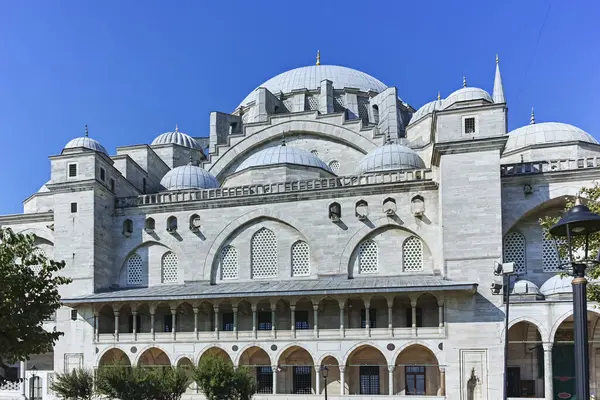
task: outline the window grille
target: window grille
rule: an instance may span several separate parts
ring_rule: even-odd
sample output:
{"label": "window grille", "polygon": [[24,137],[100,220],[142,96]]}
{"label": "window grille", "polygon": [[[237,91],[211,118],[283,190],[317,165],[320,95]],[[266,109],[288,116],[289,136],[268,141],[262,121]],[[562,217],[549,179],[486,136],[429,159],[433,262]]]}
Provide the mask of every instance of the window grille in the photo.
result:
{"label": "window grille", "polygon": [[29,379],[29,383],[30,395],[29,399],[34,400],[42,400],[42,381],[40,376],[33,376]]}
{"label": "window grille", "polygon": [[295,329],[297,330],[301,330],[310,329],[309,326],[309,315],[308,311],[296,311],[295,314]]}
{"label": "window grille", "polygon": [[289,113],[293,112],[293,100],[291,99],[287,99],[283,101],[284,105],[284,106]]}
{"label": "window grille", "polygon": [[504,238],[503,255],[503,262],[507,263],[512,262],[514,263],[514,271],[518,274],[522,274],[526,272],[526,246],[525,237],[521,233],[513,231],[508,233]]}
{"label": "window grille", "polygon": [[359,261],[359,273],[361,274],[378,273],[378,248],[376,243],[372,240],[368,240],[363,242],[359,246],[359,251],[358,255]]}
{"label": "window grille", "polygon": [[555,272],[559,271],[559,259],[555,245],[553,239],[548,239],[543,235],[542,242],[542,246],[543,268],[543,272]]}
{"label": "window grille", "polygon": [[319,153],[318,150],[314,149],[309,152],[316,157],[319,157]]}
{"label": "window grille", "polygon": [[264,311],[262,312],[258,312],[257,318],[258,320],[258,330],[271,330],[272,328],[271,313],[270,311]]}
{"label": "window grille", "polygon": [[[408,328],[412,327],[412,308],[410,307],[406,309],[406,327]],[[422,319],[422,309],[418,307],[416,309],[416,327],[421,327],[423,326]]]}
{"label": "window grille", "polygon": [[253,235],[251,242],[251,256],[252,278],[269,278],[276,277],[278,273],[277,246],[277,240],[274,232],[266,228],[262,228]]}
{"label": "window grille", "polygon": [[317,111],[319,107],[318,100],[319,99],[315,96],[306,96],[306,110],[315,111]]}
{"label": "window grille", "polygon": [[405,369],[406,395],[417,395],[426,396],[426,368],[421,366],[406,366]]}
{"label": "window grille", "polygon": [[77,164],[69,164],[69,177],[76,177],[77,175]]}
{"label": "window grille", "polygon": [[404,271],[410,272],[415,271],[423,271],[423,243],[418,237],[412,236],[404,241],[403,246],[403,253]]}
{"label": "window grille", "polygon": [[312,394],[312,366],[293,366],[293,394]]}
{"label": "window grille", "polygon": [[335,160],[334,160],[329,163],[329,168],[336,174],[338,173],[340,169],[340,165],[339,161]]}
{"label": "window grille", "polygon": [[271,366],[259,366],[256,373],[257,381],[257,393],[262,394],[273,394],[273,374]]}
{"label": "window grille", "polygon": [[221,254],[221,279],[225,280],[230,279],[237,279],[239,274],[238,253],[236,248],[232,246],[227,246],[222,249]]}
{"label": "window grille", "polygon": [[464,132],[468,134],[469,133],[474,133],[476,132],[475,125],[475,118],[473,117],[471,118],[465,118],[464,123]]}
{"label": "window grille", "polygon": [[168,252],[162,256],[162,283],[176,283],[178,280],[178,260],[176,255],[172,252]]}
{"label": "window grille", "polygon": [[71,312],[71,320],[76,321],[78,318],[78,313],[76,309],[72,309]]}
{"label": "window grille", "polygon": [[143,262],[141,257],[137,254],[133,254],[133,255],[129,257],[127,264],[127,285],[138,285],[142,284],[143,268]]}
{"label": "window grille", "polygon": [[53,393],[51,388],[54,382],[54,373],[48,373],[47,376],[47,394],[51,394]]}
{"label": "window grille", "polygon": [[307,243],[303,241],[296,241],[292,246],[291,252],[292,254],[292,276],[310,276],[310,254],[309,247]]}
{"label": "window grille", "polygon": [[77,204],[78,203],[75,202],[71,203],[71,213],[77,213]]}
{"label": "window grille", "polygon": [[233,331],[234,329],[234,314],[232,313],[227,312],[222,314],[222,330],[225,331]]}
{"label": "window grille", "polygon": [[[32,254],[35,256],[46,256],[46,254],[44,250],[38,247],[37,247],[33,249]],[[43,265],[41,264],[37,264],[35,265],[30,265],[30,267],[33,271],[35,273],[39,273],[41,270]]]}
{"label": "window grille", "polygon": [[334,94],[333,105],[333,111],[336,113],[345,111],[344,96],[343,94],[336,94],[335,96]]}
{"label": "window grille", "polygon": [[[376,328],[376,309],[370,309],[369,312],[369,324],[370,328]],[[362,308],[361,313],[361,328],[366,328],[366,310]]]}
{"label": "window grille", "polygon": [[373,395],[378,395],[379,393],[379,366],[365,366],[359,366],[359,372],[360,394]]}
{"label": "window grille", "polygon": [[359,118],[363,121],[364,125],[369,123],[369,114],[368,110],[369,104],[369,99],[366,97],[358,97],[357,100],[358,104],[358,108]]}

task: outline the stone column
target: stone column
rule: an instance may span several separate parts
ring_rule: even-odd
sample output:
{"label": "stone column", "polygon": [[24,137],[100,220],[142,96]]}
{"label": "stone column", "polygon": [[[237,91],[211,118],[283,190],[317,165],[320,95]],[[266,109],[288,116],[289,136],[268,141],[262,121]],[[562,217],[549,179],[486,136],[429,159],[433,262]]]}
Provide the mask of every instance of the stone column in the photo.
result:
{"label": "stone column", "polygon": [[152,339],[154,342],[155,338],[155,314],[156,310],[155,306],[150,306],[149,309],[150,313],[151,327],[150,332],[151,330]]}
{"label": "stone column", "polygon": [[114,311],[114,319],[115,329],[114,334],[116,342],[117,341],[119,341],[119,316],[120,312],[118,311]]}
{"label": "stone column", "polygon": [[412,332],[411,332],[413,337],[416,336],[417,332],[417,313],[416,311],[417,299],[411,299],[412,315],[412,322],[411,326]]}
{"label": "stone column", "polygon": [[440,379],[440,388],[439,395],[441,396],[445,396],[446,394],[446,389],[445,372],[445,368],[443,367],[439,367]]}
{"label": "stone column", "polygon": [[292,338],[296,338],[295,318],[295,314],[296,306],[291,304],[290,306],[291,314],[291,326]]}
{"label": "stone column", "polygon": [[392,296],[391,298],[387,298],[388,312],[388,334],[393,337],[393,305],[394,299]]}
{"label": "stone column", "polygon": [[340,376],[340,395],[345,395],[345,366],[341,366],[340,364],[339,368]]}
{"label": "stone column", "polygon": [[368,338],[369,337],[371,336],[370,325],[370,301],[365,300],[364,302],[365,308],[365,334]]}
{"label": "stone column", "polygon": [[214,306],[214,326],[215,338],[218,339],[219,339],[219,308],[218,306]]}
{"label": "stone column", "polygon": [[[26,361],[20,361],[19,372],[19,376],[21,380],[20,384],[21,398],[21,399],[25,399],[27,398],[26,393],[26,368],[27,364]],[[70,371],[66,371],[64,372],[68,372]]]}
{"label": "stone column", "polygon": [[272,367],[273,379],[273,394],[277,394],[277,365],[273,365]]}
{"label": "stone column", "polygon": [[95,339],[98,343],[99,339],[99,313],[96,311],[94,311],[94,333]]}
{"label": "stone column", "polygon": [[314,312],[313,316],[313,320],[314,324],[313,329],[314,337],[317,338],[319,337],[318,326],[318,306],[319,308],[318,302],[317,304],[313,304],[313,312]]}
{"label": "stone column", "polygon": [[256,304],[252,304],[251,306],[252,312],[252,326],[253,336],[256,340],[257,336],[257,306]]}
{"label": "stone column", "polygon": [[442,333],[443,333],[444,328],[445,324],[444,317],[444,304],[443,300],[439,300],[438,303],[438,310],[439,328],[439,332]]}
{"label": "stone column", "polygon": [[172,340],[176,340],[176,330],[177,332],[176,324],[176,320],[177,308],[173,307],[170,308],[170,309],[172,316]]}
{"label": "stone column", "polygon": [[132,323],[133,327],[132,331],[134,339],[134,341],[137,341],[137,317],[138,313],[137,310],[132,310]]}
{"label": "stone column", "polygon": [[338,301],[339,305],[339,309],[340,327],[340,337],[343,338],[345,337],[345,325],[344,320],[345,308],[345,304],[344,300],[340,300]]}
{"label": "stone column", "polygon": [[544,398],[547,400],[553,400],[553,374],[552,353],[553,343],[543,343],[544,359]]}
{"label": "stone column", "polygon": [[321,374],[321,370],[320,366],[316,365],[314,366],[315,372],[315,393],[317,396],[320,395],[320,388]]}
{"label": "stone column", "polygon": [[199,307],[193,307],[194,317],[194,336],[198,341],[198,319]]}
{"label": "stone column", "polygon": [[233,327],[234,335],[235,339],[238,339],[238,308],[237,306],[233,306]]}
{"label": "stone column", "polygon": [[394,375],[395,365],[388,365],[388,395],[394,395]]}
{"label": "stone column", "polygon": [[271,332],[272,338],[276,338],[276,305],[275,303],[271,303]]}

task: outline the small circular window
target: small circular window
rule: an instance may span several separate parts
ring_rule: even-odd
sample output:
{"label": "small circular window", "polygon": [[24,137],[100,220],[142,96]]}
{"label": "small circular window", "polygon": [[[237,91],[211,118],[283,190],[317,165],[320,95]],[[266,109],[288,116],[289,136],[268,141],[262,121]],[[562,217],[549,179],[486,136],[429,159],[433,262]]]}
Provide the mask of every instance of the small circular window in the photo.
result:
{"label": "small circular window", "polygon": [[329,163],[329,165],[330,169],[335,173],[337,174],[338,173],[340,168],[340,163],[336,160],[334,160]]}
{"label": "small circular window", "polygon": [[319,153],[318,150],[314,149],[310,151],[311,154],[317,157],[319,157]]}

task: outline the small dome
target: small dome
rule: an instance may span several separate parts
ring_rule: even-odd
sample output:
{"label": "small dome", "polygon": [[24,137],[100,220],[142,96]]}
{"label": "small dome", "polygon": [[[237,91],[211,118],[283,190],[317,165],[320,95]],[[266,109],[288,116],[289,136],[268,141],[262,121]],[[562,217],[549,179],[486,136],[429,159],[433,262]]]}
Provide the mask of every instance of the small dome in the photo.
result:
{"label": "small dome", "polygon": [[424,105],[415,112],[412,116],[409,125],[419,120],[423,117],[436,111],[442,109],[442,100],[434,100]]}
{"label": "small dome", "polygon": [[207,189],[216,188],[220,186],[218,182],[214,176],[205,170],[197,166],[190,163],[190,164],[174,168],[165,175],[160,182],[162,186],[169,190]]}
{"label": "small dome", "polygon": [[552,277],[542,284],[540,291],[542,294],[546,296],[558,294],[568,294],[572,293],[572,284],[573,276],[567,276],[563,277],[557,274]]}
{"label": "small dome", "polygon": [[102,153],[108,156],[108,153],[104,147],[97,141],[91,138],[86,136],[73,139],[66,144],[64,148],[65,149],[81,148],[81,147],[85,148]]}
{"label": "small dome", "polygon": [[320,159],[311,153],[296,147],[284,145],[267,148],[252,154],[237,167],[235,172],[239,172],[250,168],[281,164],[291,164],[310,167],[319,168],[333,174],[332,169]]}
{"label": "small dome", "polygon": [[536,285],[530,281],[526,280],[520,280],[516,282],[515,282],[513,286],[512,294],[522,295],[529,294],[539,294],[540,290],[537,285]]}
{"label": "small dome", "polygon": [[576,141],[580,141],[589,143],[598,144],[598,141],[588,133],[572,125],[562,123],[547,122],[543,123],[534,123],[514,130],[508,134],[508,138],[504,152],[509,152],[529,146],[552,143],[558,143]]}
{"label": "small dome", "polygon": [[38,189],[38,193],[44,193],[49,192],[49,190],[47,186],[46,185],[52,182],[50,181],[47,182],[41,186],[39,190]]}
{"label": "small dome", "polygon": [[152,141],[151,145],[176,144],[185,147],[202,150],[200,144],[193,138],[185,133],[179,131],[178,127],[177,125],[175,131],[171,132],[167,132],[162,134],[158,136]]}
{"label": "small dome", "polygon": [[474,87],[463,87],[449,95],[442,103],[442,108],[445,109],[458,102],[470,101],[477,100],[484,100],[490,103],[493,103],[493,100],[489,93],[482,89]]}
{"label": "small dome", "polygon": [[411,149],[402,145],[391,143],[386,144],[371,151],[361,159],[357,168],[357,174],[374,173],[386,171],[414,169],[422,169],[426,168],[425,164],[421,158]]}

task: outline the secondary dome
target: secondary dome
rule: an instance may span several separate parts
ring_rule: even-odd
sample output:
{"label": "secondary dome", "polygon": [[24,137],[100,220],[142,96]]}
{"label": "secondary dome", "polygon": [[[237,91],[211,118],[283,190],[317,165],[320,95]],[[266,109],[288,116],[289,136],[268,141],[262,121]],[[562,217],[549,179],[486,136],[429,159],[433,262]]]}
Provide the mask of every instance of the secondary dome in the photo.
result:
{"label": "secondary dome", "polygon": [[539,294],[540,290],[537,285],[536,285],[530,281],[526,280],[520,280],[516,282],[515,281],[512,292],[514,294],[520,295],[531,294]]}
{"label": "secondary dome", "polygon": [[456,103],[460,102],[478,100],[484,100],[490,103],[493,103],[493,100],[489,93],[482,89],[474,87],[463,87],[449,95],[442,103],[442,108],[447,108]]}
{"label": "secondary dome", "polygon": [[386,144],[371,151],[361,159],[357,168],[357,174],[373,173],[387,171],[413,169],[422,169],[426,168],[422,159],[411,149],[402,145],[391,143]]}
{"label": "secondary dome", "polygon": [[563,277],[557,274],[552,277],[542,284],[540,291],[542,294],[546,296],[558,294],[568,294],[572,293],[572,284],[573,276],[567,276]]}
{"label": "secondary dome", "polygon": [[[314,90],[320,87],[321,81],[327,79],[333,82],[334,89],[355,88],[365,92],[373,90],[378,93],[384,91],[387,87],[385,84],[373,77],[363,72],[345,67],[332,65],[313,65],[290,70],[280,74],[270,79],[258,86],[267,88],[271,93],[275,94],[280,92],[289,93],[297,89],[303,89]],[[240,106],[246,105],[254,100],[254,90],[240,104]]]}
{"label": "secondary dome", "polygon": [[319,168],[333,174],[332,170],[320,159],[311,153],[296,147],[283,145],[272,147],[257,152],[251,155],[236,168],[236,173],[250,168],[281,164],[291,164],[303,166]]}
{"label": "secondary dome", "polygon": [[89,126],[85,125],[85,137],[80,137],[73,139],[67,143],[64,147],[64,149],[85,148],[102,153],[108,156],[108,153],[104,147],[97,141],[93,139],[88,137],[88,127]]}
{"label": "secondary dome", "polygon": [[598,144],[598,141],[592,136],[586,132],[570,124],[549,122],[543,123],[534,123],[514,130],[508,134],[508,139],[505,148],[505,153],[529,146],[552,143],[558,143],[574,141],[580,141],[589,143]]}
{"label": "secondary dome", "polygon": [[200,144],[193,138],[185,133],[179,131],[178,126],[176,126],[175,131],[171,132],[167,132],[162,134],[158,136],[152,141],[151,145],[175,144],[186,147],[196,149],[201,149]]}
{"label": "secondary dome", "polygon": [[419,120],[423,117],[436,111],[442,109],[442,100],[434,100],[424,105],[415,112],[412,116],[409,125]]}
{"label": "secondary dome", "polygon": [[220,186],[218,182],[214,176],[205,170],[191,163],[190,164],[174,168],[165,175],[160,182],[162,186],[169,190],[207,189],[216,188]]}

